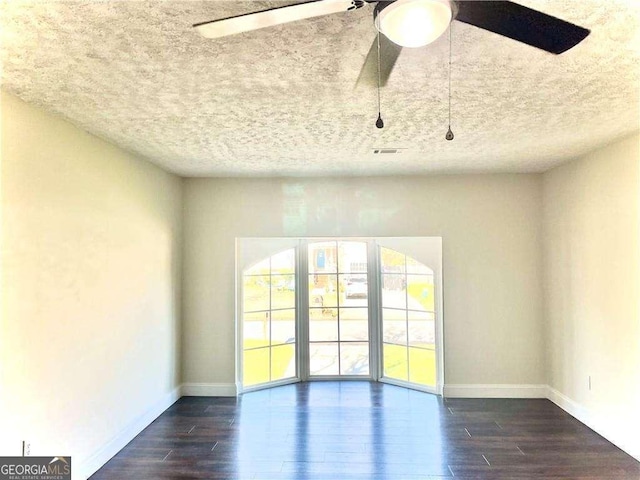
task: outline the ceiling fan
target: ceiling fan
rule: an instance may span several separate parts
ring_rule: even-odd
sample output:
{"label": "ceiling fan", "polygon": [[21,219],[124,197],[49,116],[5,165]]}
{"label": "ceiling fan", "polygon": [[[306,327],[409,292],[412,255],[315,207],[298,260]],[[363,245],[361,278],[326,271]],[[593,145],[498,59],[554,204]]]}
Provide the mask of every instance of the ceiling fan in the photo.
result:
{"label": "ceiling fan", "polygon": [[[575,46],[590,34],[590,30],[510,1],[486,0],[309,0],[305,2],[199,23],[192,26],[205,38],[217,38],[309,18],[359,9],[369,3],[375,3],[374,14],[374,25],[382,35],[380,39],[380,84],[385,86],[402,47],[421,47],[434,41],[446,31],[450,23],[455,20],[478,27],[555,54],[560,54]],[[377,55],[377,43],[375,38],[357,82],[373,77]]]}

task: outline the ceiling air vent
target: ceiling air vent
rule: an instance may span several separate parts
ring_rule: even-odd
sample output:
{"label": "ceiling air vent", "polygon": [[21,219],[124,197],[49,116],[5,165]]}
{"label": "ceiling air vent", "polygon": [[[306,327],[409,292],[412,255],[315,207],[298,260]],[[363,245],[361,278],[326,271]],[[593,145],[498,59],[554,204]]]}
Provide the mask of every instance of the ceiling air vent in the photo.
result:
{"label": "ceiling air vent", "polygon": [[375,154],[397,154],[401,153],[403,149],[397,148],[377,148],[373,150],[374,155]]}

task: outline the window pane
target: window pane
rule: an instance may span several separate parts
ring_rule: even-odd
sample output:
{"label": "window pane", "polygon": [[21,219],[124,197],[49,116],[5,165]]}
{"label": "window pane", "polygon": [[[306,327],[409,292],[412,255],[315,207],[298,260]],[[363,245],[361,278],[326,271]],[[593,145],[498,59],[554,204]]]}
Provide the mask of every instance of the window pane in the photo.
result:
{"label": "window pane", "polygon": [[384,273],[405,273],[405,255],[395,251],[387,248],[381,247],[380,249],[381,271]]}
{"label": "window pane", "polygon": [[310,357],[310,375],[339,375],[339,365],[338,356],[339,354],[338,343],[310,343],[309,347]]}
{"label": "window pane", "polygon": [[268,258],[252,266],[245,270],[244,275],[261,275],[270,273],[270,259]]}
{"label": "window pane", "polygon": [[384,370],[384,375],[388,377],[400,380],[408,380],[407,347],[396,345],[385,344],[383,344]]}
{"label": "window pane", "polygon": [[382,274],[382,303],[383,307],[388,307],[406,309],[406,293],[405,284],[406,278],[404,275],[388,274]]}
{"label": "window pane", "polygon": [[409,309],[433,312],[435,310],[434,297],[434,291],[433,276],[429,275],[408,275],[407,280],[408,286],[407,291],[409,298]]}
{"label": "window pane", "polygon": [[245,350],[243,353],[243,384],[246,386],[259,384],[268,382],[270,377],[270,360],[269,347],[251,350]]}
{"label": "window pane", "polygon": [[406,310],[401,310],[383,309],[383,342],[392,343],[402,345],[407,345],[407,324],[406,317],[407,313]]}
{"label": "window pane", "polygon": [[339,242],[339,253],[338,268],[341,273],[367,273],[367,244],[363,242]]}
{"label": "window pane", "polygon": [[436,367],[435,350],[427,350],[415,348],[409,348],[409,358],[410,372],[409,381],[429,386],[435,386],[436,382]]}
{"label": "window pane", "polygon": [[271,278],[271,309],[290,308],[295,308],[295,280],[293,275],[273,275]]}
{"label": "window pane", "polygon": [[433,313],[414,312],[410,311],[408,324],[409,328],[408,337],[410,346],[424,348],[435,348],[435,321]]}
{"label": "window pane", "polygon": [[359,274],[361,275],[339,275],[340,291],[343,294],[341,298],[341,305],[348,306],[368,306],[368,280],[366,275]]}
{"label": "window pane", "polygon": [[290,249],[275,255],[271,257],[271,274],[295,274],[295,249]]}
{"label": "window pane", "polygon": [[[323,315],[321,310],[317,309],[310,309],[309,328],[309,339],[311,342],[326,341],[338,341],[338,324],[337,317],[330,315]],[[319,311],[321,315],[317,315]]]}
{"label": "window pane", "polygon": [[246,312],[264,310],[269,310],[270,306],[270,297],[269,276],[243,276],[243,291],[244,303],[243,310]]}
{"label": "window pane", "polygon": [[253,313],[245,313],[243,317],[243,348],[246,349],[260,347],[269,345],[269,312],[257,312]]}
{"label": "window pane", "polygon": [[431,348],[433,345],[433,324],[430,322],[418,321],[409,322],[409,332],[408,336],[409,340],[409,345],[413,347],[426,348]]}
{"label": "window pane", "polygon": [[368,309],[364,308],[342,308],[340,311],[340,315],[339,319],[340,323],[340,340],[355,341],[361,340],[364,341],[368,341],[369,337],[369,332]]}
{"label": "window pane", "polygon": [[414,259],[410,257],[406,257],[407,271],[408,274],[428,274],[432,275],[433,271],[430,268]]}
{"label": "window pane", "polygon": [[296,376],[295,361],[295,344],[288,344],[286,345],[272,347],[271,352],[271,381],[275,381]]}
{"label": "window pane", "polygon": [[308,246],[309,269],[309,273],[331,273],[337,271],[337,242],[316,242],[318,243],[313,243]]}
{"label": "window pane", "polygon": [[337,306],[337,275],[309,275],[309,307],[320,307],[325,308]]}
{"label": "window pane", "polygon": [[286,310],[272,311],[271,332],[271,343],[272,345],[295,342],[296,333],[295,330],[295,309]]}
{"label": "window pane", "polygon": [[369,344],[364,342],[360,343],[340,343],[340,375],[369,375]]}

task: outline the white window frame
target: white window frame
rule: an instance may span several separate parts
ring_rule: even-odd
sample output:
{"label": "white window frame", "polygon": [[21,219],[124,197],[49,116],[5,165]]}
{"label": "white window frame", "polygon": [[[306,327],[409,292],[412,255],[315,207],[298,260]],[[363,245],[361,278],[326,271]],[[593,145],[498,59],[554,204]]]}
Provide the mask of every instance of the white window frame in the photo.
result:
{"label": "white window frame", "polygon": [[[442,260],[442,237],[298,237],[294,238],[236,238],[236,285],[235,308],[236,356],[236,387],[239,394],[251,391],[304,381],[341,380],[379,381],[439,395],[443,395],[444,377],[444,326]],[[368,259],[369,354],[369,375],[349,376],[345,375],[313,376],[309,375],[309,338],[308,323],[309,303],[308,280],[308,244],[324,241],[366,242]],[[382,337],[381,272],[380,266],[379,247],[390,248],[416,260],[429,267],[433,272],[436,296],[435,303],[436,383],[434,388],[383,376]],[[243,270],[256,262],[290,248],[296,248],[295,284],[296,288],[296,377],[244,388],[242,380],[243,360],[242,318],[243,312]]]}

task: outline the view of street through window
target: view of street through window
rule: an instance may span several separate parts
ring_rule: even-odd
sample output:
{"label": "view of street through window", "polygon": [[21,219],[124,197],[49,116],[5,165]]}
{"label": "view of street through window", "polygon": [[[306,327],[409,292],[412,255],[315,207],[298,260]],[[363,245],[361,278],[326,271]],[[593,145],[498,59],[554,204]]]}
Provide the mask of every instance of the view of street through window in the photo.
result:
{"label": "view of street through window", "polygon": [[[382,363],[384,377],[434,387],[436,380],[434,276],[431,269],[404,254],[382,247],[378,248],[380,272],[370,272],[367,260],[367,242],[335,241],[308,243],[308,344],[310,376],[370,376],[370,334],[369,279],[372,274],[379,275],[381,311],[375,313],[381,318]],[[247,269],[243,275],[243,383],[246,387],[296,377],[296,306],[295,249],[290,249],[267,258]]]}

